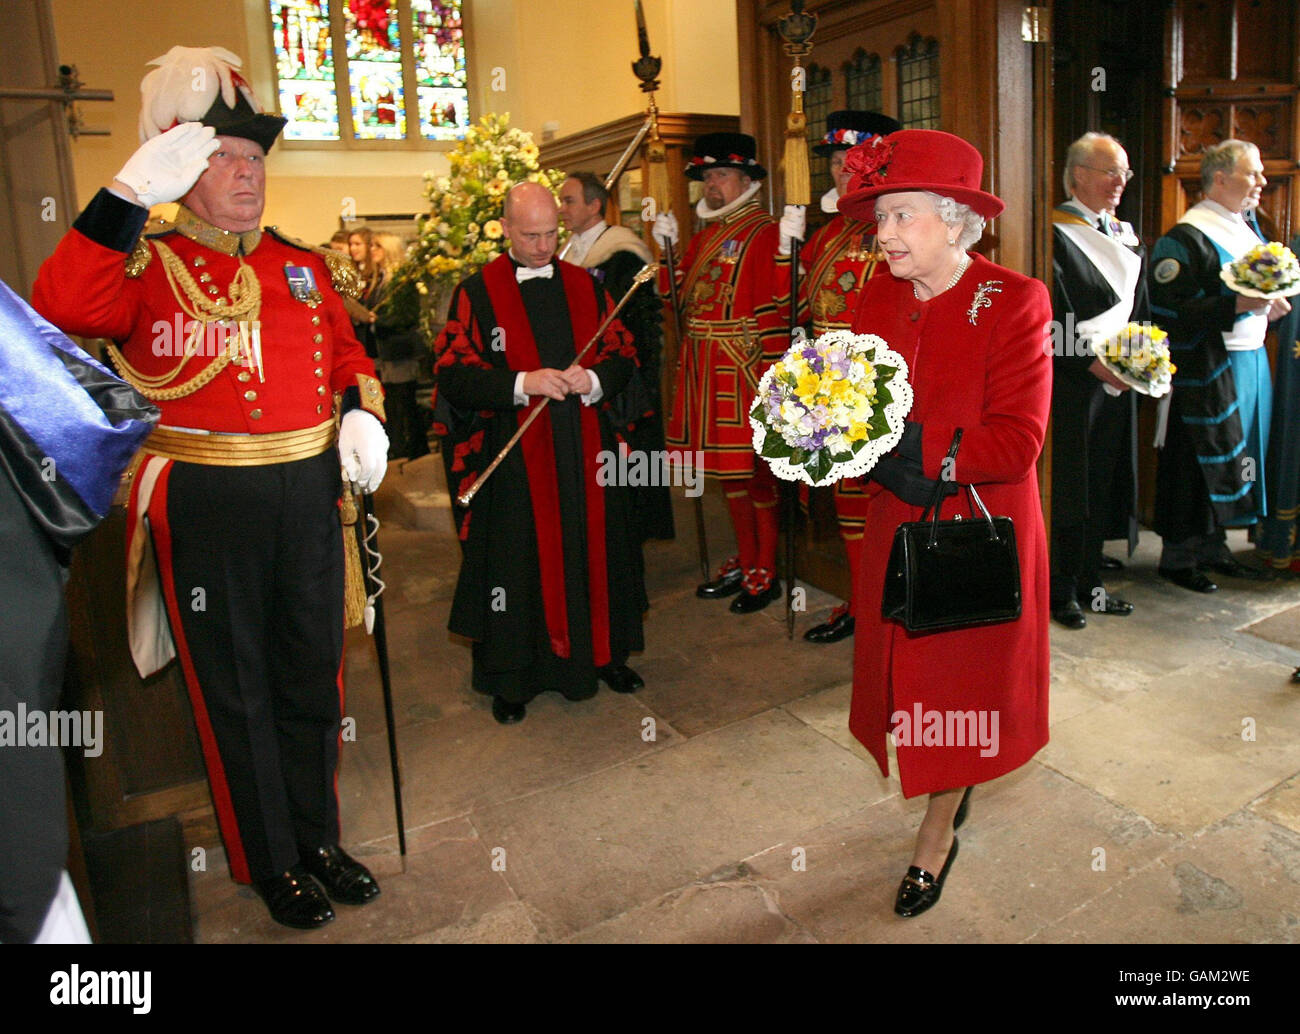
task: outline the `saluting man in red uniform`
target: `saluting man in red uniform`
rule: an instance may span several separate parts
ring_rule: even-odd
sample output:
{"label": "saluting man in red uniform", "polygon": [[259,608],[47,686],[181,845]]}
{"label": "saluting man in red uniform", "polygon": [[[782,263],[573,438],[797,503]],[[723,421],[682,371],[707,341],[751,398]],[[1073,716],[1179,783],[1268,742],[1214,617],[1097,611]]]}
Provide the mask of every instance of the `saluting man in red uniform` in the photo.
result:
{"label": "saluting man in red uniform", "polygon": [[[669,447],[703,454],[701,470],[705,477],[722,480],[739,552],[723,564],[716,579],[698,587],[697,596],[710,599],[739,594],[731,605],[732,612],[745,613],[762,609],[780,596],[781,586],[774,573],[778,530],[775,479],[766,463],[756,462],[748,414],[762,373],[788,348],[789,239],[802,236],[802,209],[788,205],[787,219],[797,220],[797,227],[778,222],[761,207],[757,197],[767,172],[757,161],[755,138],[744,134],[720,132],[698,137],[686,176],[705,185],[695,216],[706,225],[691,239],[677,271],[685,324],[673,406],[666,437]],[[666,212],[657,218],[652,231],[659,242],[679,240],[675,216]],[[659,286],[666,294],[666,272]]]}
{"label": "saluting man in red uniform", "polygon": [[[800,324],[811,321],[813,337],[835,330],[850,329],[860,290],[878,267],[873,225],[838,212],[838,200],[847,190],[850,174],[844,170],[845,153],[855,145],[902,128],[899,122],[877,112],[843,110],[828,115],[826,136],[811,149],[819,156],[828,157],[833,186],[820,198],[822,211],[833,214],[830,220],[813,233],[799,253],[803,274],[799,282]],[[851,580],[858,567],[869,490],[866,478],[842,478],[832,487],[835,510],[848,559]],[[816,643],[834,643],[854,633],[854,591],[848,602],[835,608],[827,621],[805,631],[804,639]]]}
{"label": "saluting man in red uniform", "polygon": [[[124,378],[161,409],[161,423],[145,444],[131,494],[128,572],[133,657],[144,675],[178,655],[188,685],[232,876],[257,888],[277,922],[300,928],[318,927],[334,918],[329,900],[360,905],[380,893],[371,873],[340,849],[336,776],[340,735],[344,564],[339,512],[340,460],[348,479],[373,492],[384,474],[387,450],[381,389],[339,299],[346,262],[259,226],[265,198],[265,157],[286,120],[261,113],[232,53],[216,48],[172,48],[142,83],[141,145],[108,189],[101,189],[41,269],[34,290],[34,307],[68,333],[113,339],[110,355]],[[149,205],[182,200],[176,220],[145,229]],[[163,599],[150,614],[150,553],[156,561]],[[335,396],[341,396],[342,421],[335,431]]]}

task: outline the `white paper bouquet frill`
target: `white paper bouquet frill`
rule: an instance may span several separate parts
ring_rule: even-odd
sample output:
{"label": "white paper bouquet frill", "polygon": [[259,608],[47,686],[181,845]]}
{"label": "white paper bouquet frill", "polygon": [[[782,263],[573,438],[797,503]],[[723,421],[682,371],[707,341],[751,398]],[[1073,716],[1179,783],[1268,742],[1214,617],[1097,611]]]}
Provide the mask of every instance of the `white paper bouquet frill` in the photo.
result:
{"label": "white paper bouquet frill", "polygon": [[1300,294],[1300,263],[1290,249],[1278,242],[1257,245],[1237,260],[1225,263],[1221,268],[1220,279],[1236,293],[1255,298],[1272,299]]}
{"label": "white paper bouquet frill", "polygon": [[842,478],[862,476],[897,445],[914,399],[905,360],[876,335],[833,331],[815,338],[798,340],[761,378],[750,414],[755,452],[767,461],[777,477],[816,486],[829,485]]}

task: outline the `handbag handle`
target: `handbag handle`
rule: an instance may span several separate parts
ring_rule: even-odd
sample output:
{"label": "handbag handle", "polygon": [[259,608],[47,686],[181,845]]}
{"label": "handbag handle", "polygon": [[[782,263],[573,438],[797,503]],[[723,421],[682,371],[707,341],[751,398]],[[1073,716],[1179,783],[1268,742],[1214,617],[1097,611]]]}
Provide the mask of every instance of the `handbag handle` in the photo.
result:
{"label": "handbag handle", "polygon": [[932,510],[936,523],[944,492],[945,482],[943,476],[944,472],[953,469],[953,462],[957,454],[963,434],[963,429],[959,427],[955,430],[953,438],[940,472],[940,478],[936,480],[933,497],[920,518],[922,522],[930,518]]}
{"label": "handbag handle", "polygon": [[[922,515],[921,521],[930,520],[930,530],[927,548],[932,548],[936,545],[939,517],[944,487],[942,476],[937,483],[933,500]],[[968,497],[968,505],[973,502],[970,506],[972,517],[976,506],[988,524],[991,541],[997,541],[999,537],[992,516],[972,484],[964,484]],[[945,469],[951,469],[951,461],[955,460],[963,434],[963,428],[957,428],[945,460]]]}

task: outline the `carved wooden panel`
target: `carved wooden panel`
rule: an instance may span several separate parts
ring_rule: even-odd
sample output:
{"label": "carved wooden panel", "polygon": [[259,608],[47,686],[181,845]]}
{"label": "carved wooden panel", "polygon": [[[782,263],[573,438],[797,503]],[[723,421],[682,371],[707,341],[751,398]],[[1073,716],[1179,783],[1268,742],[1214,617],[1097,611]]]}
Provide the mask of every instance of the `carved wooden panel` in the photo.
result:
{"label": "carved wooden panel", "polygon": [[1182,61],[1184,85],[1232,78],[1233,53],[1231,44],[1233,24],[1233,5],[1231,0],[1186,0],[1180,5],[1184,28]]}
{"label": "carved wooden panel", "polygon": [[1231,137],[1247,140],[1257,145],[1264,160],[1288,160],[1292,154],[1292,133],[1293,113],[1292,98],[1283,96],[1260,100],[1234,100],[1227,98],[1183,101],[1179,106],[1179,158],[1198,156],[1207,148]]}
{"label": "carved wooden panel", "polygon": [[1292,136],[1293,116],[1292,99],[1288,97],[1275,100],[1238,102],[1234,104],[1234,134],[1239,138],[1255,143],[1260,150],[1262,159],[1266,161],[1273,159],[1286,160],[1293,157],[1293,141]]}
{"label": "carved wooden panel", "polygon": [[1285,80],[1292,78],[1294,67],[1294,32],[1296,13],[1296,0],[1237,0],[1237,79]]}

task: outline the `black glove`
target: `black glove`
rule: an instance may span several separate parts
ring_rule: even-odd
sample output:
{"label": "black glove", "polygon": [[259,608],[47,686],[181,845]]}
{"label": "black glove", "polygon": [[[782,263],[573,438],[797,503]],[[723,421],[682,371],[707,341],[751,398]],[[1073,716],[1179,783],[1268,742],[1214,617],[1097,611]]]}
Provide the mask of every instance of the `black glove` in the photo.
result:
{"label": "black glove", "polygon": [[941,482],[924,476],[922,458],[922,424],[908,421],[905,425],[904,433],[894,451],[882,457],[868,474],[872,479],[910,505],[926,507],[935,499],[936,490],[942,482],[944,496],[957,494],[958,484],[954,481]]}

